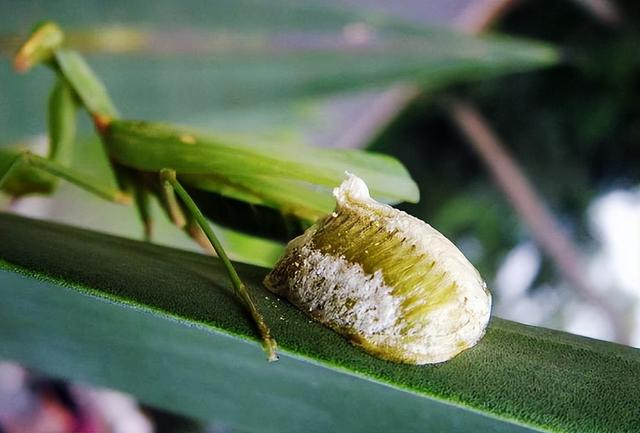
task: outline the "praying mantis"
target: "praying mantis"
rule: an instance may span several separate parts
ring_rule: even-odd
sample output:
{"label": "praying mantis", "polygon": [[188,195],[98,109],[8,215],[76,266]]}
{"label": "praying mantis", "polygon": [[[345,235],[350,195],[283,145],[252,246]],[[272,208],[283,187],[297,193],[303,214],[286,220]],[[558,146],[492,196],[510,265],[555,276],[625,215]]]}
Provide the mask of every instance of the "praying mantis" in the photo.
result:
{"label": "praying mantis", "polygon": [[[333,203],[329,193],[330,188],[338,185],[347,170],[367,179],[372,193],[386,202],[418,201],[418,189],[404,167],[392,157],[356,150],[322,149],[308,146],[292,147],[266,142],[249,142],[222,135],[217,136],[161,123],[122,119],[110,98],[105,87],[78,52],[64,47],[64,33],[55,22],[39,23],[20,47],[14,58],[14,68],[23,73],[40,63],[52,70],[57,80],[49,97],[48,116],[49,153],[45,158],[23,149],[0,148],[0,190],[15,198],[31,194],[53,194],[58,179],[63,179],[106,200],[136,207],[144,226],[144,238],[152,239],[152,222],[149,205],[156,198],[170,220],[206,249],[215,251],[222,262],[234,291],[254,321],[269,361],[277,360],[275,338],[206,218],[218,219],[214,205],[224,199],[229,203],[242,204],[254,211],[257,233],[265,222],[265,215],[276,213],[280,222],[277,238],[284,239],[297,233],[331,211]],[[114,188],[104,181],[69,167],[75,140],[77,110],[85,110],[92,119],[106,152],[118,186]]]}

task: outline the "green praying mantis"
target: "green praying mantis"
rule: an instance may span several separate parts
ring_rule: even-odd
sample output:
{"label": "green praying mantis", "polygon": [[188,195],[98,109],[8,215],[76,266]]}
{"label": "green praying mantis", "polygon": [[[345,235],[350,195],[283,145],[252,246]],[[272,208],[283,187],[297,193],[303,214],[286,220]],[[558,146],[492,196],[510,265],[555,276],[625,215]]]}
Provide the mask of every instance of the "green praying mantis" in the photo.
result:
{"label": "green praying mantis", "polygon": [[[159,123],[121,119],[103,84],[78,52],[64,47],[64,32],[54,22],[44,22],[36,26],[13,58],[16,71],[24,72],[39,64],[47,66],[55,73],[56,81],[48,102],[49,153],[45,158],[23,149],[0,148],[0,189],[15,198],[31,194],[52,194],[59,179],[63,179],[104,199],[123,204],[134,204],[143,223],[145,239],[152,240],[152,220],[149,208],[151,200],[156,198],[170,220],[206,249],[215,251],[224,265],[235,293],[249,312],[260,334],[264,349],[270,361],[277,360],[275,339],[206,218],[230,225],[248,214],[253,223],[251,231],[260,235],[287,240],[332,210],[333,202],[329,191],[340,183],[347,170],[367,180],[372,194],[386,202],[417,201],[419,191],[404,167],[392,157],[356,150],[325,149],[302,145],[294,147],[266,141],[246,141],[233,137],[204,134],[184,128]],[[117,189],[103,181],[69,167],[76,139],[76,116],[79,109],[85,110],[92,119],[103,144],[117,182]],[[223,206],[231,207],[221,213]]]}

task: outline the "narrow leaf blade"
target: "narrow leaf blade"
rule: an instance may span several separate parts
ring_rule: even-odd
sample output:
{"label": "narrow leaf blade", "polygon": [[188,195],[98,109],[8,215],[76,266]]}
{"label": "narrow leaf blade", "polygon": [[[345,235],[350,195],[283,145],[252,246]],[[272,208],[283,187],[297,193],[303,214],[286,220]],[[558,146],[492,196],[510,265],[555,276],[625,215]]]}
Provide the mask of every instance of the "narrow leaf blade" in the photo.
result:
{"label": "narrow leaf blade", "polygon": [[244,430],[268,432],[385,431],[423,432],[427,429],[445,432],[549,432],[594,433],[638,431],[640,416],[640,350],[493,318],[486,335],[476,347],[439,366],[412,366],[395,364],[375,359],[264,290],[259,282],[268,270],[239,264],[240,274],[254,294],[282,347],[280,363],[266,364],[247,314],[232,295],[220,262],[208,257],[4,214],[0,216],[0,297],[0,356],[21,361],[51,374],[130,391],[146,402],[199,418],[221,421]]}

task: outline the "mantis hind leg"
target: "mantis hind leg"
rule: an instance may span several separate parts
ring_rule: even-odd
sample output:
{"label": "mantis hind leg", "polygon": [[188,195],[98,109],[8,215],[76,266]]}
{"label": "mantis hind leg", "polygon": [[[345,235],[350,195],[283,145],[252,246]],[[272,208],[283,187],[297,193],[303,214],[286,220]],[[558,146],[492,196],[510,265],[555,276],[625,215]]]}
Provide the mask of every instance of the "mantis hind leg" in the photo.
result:
{"label": "mantis hind leg", "polygon": [[269,361],[273,361],[277,360],[276,348],[277,346],[275,339],[271,336],[271,332],[262,315],[258,310],[252,298],[243,282],[241,280],[220,242],[202,213],[190,196],[177,179],[175,171],[170,169],[164,169],[160,171],[160,177],[164,188],[169,188],[175,192],[182,202],[192,218],[203,232],[212,247],[222,261],[235,291],[236,295],[240,298],[251,315],[260,333],[264,349],[267,354]]}
{"label": "mantis hind leg", "polygon": [[151,199],[152,191],[150,191],[150,187],[157,184],[157,176],[151,175],[151,173],[144,173],[122,166],[115,165],[114,170],[115,178],[121,190],[129,192],[133,195],[134,204],[139,218],[143,225],[143,237],[145,241],[150,242],[153,236],[153,218],[151,210]]}
{"label": "mantis hind leg", "polygon": [[164,182],[161,186],[161,193],[162,203],[167,213],[174,224],[179,228],[184,230],[188,236],[192,238],[207,254],[213,255],[217,255],[216,251],[211,242],[207,237],[205,233],[192,214],[185,215],[185,211],[176,196],[176,192],[173,186],[168,182]]}
{"label": "mantis hind leg", "polygon": [[150,242],[153,236],[153,221],[150,209],[150,195],[148,190],[141,185],[134,185],[133,190],[134,200],[139,217],[143,225],[143,235],[145,241]]}
{"label": "mantis hind leg", "polygon": [[205,252],[211,255],[217,255],[215,249],[212,244],[208,239],[205,233],[197,222],[194,218],[189,218],[189,219],[184,229],[188,236],[192,238]]}
{"label": "mantis hind leg", "polygon": [[0,190],[10,177],[21,165],[25,165],[39,169],[54,176],[61,178],[104,199],[118,203],[125,204],[131,203],[131,196],[124,192],[104,184],[100,180],[94,179],[49,159],[35,155],[29,151],[22,151],[17,153],[13,161],[3,167],[2,171],[0,171]]}

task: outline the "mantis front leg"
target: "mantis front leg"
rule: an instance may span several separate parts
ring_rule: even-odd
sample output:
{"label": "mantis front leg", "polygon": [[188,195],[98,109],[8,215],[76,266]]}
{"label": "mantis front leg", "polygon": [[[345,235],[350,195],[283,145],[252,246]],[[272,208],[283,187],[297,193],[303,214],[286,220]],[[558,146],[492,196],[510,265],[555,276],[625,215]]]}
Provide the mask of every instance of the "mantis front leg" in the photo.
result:
{"label": "mantis front leg", "polygon": [[261,336],[264,349],[270,362],[278,360],[276,352],[277,345],[264,318],[257,308],[246,287],[237,273],[220,242],[202,213],[188,193],[181,185],[176,176],[176,172],[171,169],[164,169],[160,171],[160,176],[164,188],[169,188],[175,192],[195,221],[203,231],[206,237],[217,254],[222,261],[230,279],[236,294],[242,301],[248,310],[257,326]]}
{"label": "mantis front leg", "polygon": [[52,175],[66,180],[104,199],[118,203],[125,204],[130,204],[132,199],[130,195],[115,188],[105,185],[100,181],[92,178],[60,164],[52,160],[35,155],[29,151],[16,152],[15,158],[2,170],[0,170],[0,189],[15,171],[22,165],[28,166],[39,169]]}

